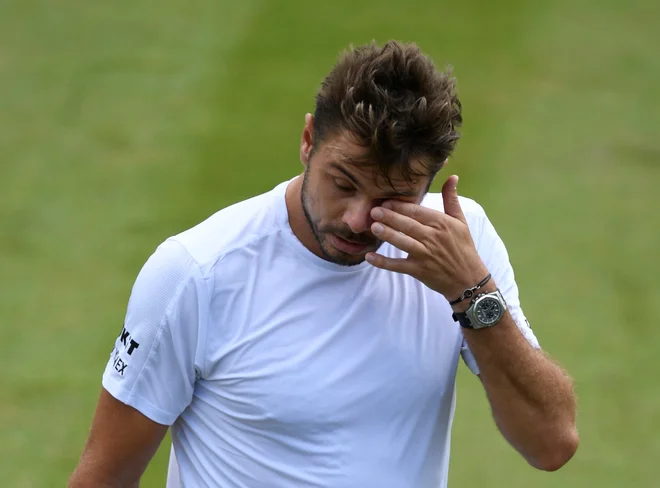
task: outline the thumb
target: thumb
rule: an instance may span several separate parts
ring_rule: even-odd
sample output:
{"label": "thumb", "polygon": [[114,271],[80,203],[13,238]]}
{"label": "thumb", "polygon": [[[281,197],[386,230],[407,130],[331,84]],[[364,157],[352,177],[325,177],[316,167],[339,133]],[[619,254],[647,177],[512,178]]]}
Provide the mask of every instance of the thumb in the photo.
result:
{"label": "thumb", "polygon": [[466,224],[468,223],[462,211],[459,201],[457,191],[457,185],[459,178],[457,175],[452,175],[447,179],[442,188],[443,201],[445,214],[455,218]]}

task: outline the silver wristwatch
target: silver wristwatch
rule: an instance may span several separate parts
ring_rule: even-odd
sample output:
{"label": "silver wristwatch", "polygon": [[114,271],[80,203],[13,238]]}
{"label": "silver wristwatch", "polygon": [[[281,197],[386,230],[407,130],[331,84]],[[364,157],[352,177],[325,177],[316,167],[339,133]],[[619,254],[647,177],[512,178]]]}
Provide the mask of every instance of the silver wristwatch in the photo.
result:
{"label": "silver wristwatch", "polygon": [[496,291],[477,295],[473,298],[469,307],[465,312],[453,313],[452,318],[459,323],[461,327],[472,329],[480,329],[490,327],[498,323],[506,312],[507,306],[503,296],[498,289]]}

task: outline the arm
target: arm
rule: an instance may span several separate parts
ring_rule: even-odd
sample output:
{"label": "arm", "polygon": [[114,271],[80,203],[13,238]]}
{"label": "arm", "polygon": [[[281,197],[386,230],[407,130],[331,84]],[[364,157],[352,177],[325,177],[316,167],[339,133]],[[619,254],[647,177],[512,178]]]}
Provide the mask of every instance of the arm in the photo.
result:
{"label": "arm", "polygon": [[102,487],[106,488],[138,486],[139,480],[168,429],[192,401],[197,375],[202,373],[204,368],[204,344],[207,303],[204,280],[196,263],[183,247],[176,241],[169,240],[159,246],[140,271],[132,290],[123,327],[116,340],[103,376],[103,385],[90,434],[80,461],[71,478],[70,487]]}
{"label": "arm", "polygon": [[[451,301],[491,272],[494,279],[483,288],[491,292],[498,285],[510,308],[499,323],[488,329],[464,331],[464,337],[474,358],[498,427],[505,437],[531,465],[543,470],[556,470],[568,461],[577,449],[578,440],[575,424],[575,401],[571,381],[562,370],[539,350],[530,329],[520,323],[524,320],[519,307],[517,289],[503,244],[484,215],[480,243],[483,249],[480,255],[473,241],[467,220],[461,209],[456,190],[457,176],[451,176],[442,189],[444,213],[414,204],[390,201],[372,210],[372,232],[408,254],[404,259],[389,258],[373,253],[367,254],[367,260],[376,267],[413,276]],[[464,311],[469,304],[463,303],[454,306],[454,312]]]}
{"label": "arm", "polygon": [[[578,444],[578,434],[575,426],[576,404],[571,380],[565,372],[539,349],[534,348],[522,334],[510,313],[506,312],[500,322],[491,328],[463,331],[464,337],[477,363],[480,372],[479,376],[485,389],[497,427],[510,444],[535,468],[550,471],[559,469],[574,455]],[[497,288],[492,281],[484,287],[484,291],[493,291]],[[464,311],[468,304],[459,304],[453,307],[456,312]]]}
{"label": "arm", "polygon": [[102,389],[93,422],[90,434],[79,462],[69,481],[69,488],[85,488],[89,487],[108,488],[119,488],[138,487],[140,478],[156,451],[167,431],[168,426],[159,424],[149,419],[133,408],[124,404],[113,397],[104,389]]}

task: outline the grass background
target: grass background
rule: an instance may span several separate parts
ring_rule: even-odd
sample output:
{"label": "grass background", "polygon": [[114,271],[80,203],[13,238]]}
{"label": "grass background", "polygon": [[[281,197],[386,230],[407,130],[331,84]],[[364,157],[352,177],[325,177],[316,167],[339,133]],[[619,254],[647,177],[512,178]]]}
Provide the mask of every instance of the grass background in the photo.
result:
{"label": "grass background", "polygon": [[[460,370],[450,478],[453,487],[656,487],[660,442],[659,333],[660,259],[660,60],[658,56],[660,3],[642,0],[573,0],[428,2],[260,0],[142,0],[105,2],[25,0],[0,0],[0,440],[0,484],[20,488],[64,486],[86,439],[105,363],[122,323],[128,293],[139,268],[158,243],[226,205],[269,189],[299,171],[298,146],[305,111],[312,111],[314,91],[340,51],[350,43],[394,39],[415,41],[441,65],[454,65],[466,114],[463,136],[450,170],[461,175],[461,193],[480,201],[507,244],[517,275],[525,311],[543,345],[574,376],[580,401],[581,446],[575,458],[558,473],[540,473],[527,466],[496,432],[481,386],[462,366]],[[142,487],[164,486],[167,452],[164,446],[148,469]]]}

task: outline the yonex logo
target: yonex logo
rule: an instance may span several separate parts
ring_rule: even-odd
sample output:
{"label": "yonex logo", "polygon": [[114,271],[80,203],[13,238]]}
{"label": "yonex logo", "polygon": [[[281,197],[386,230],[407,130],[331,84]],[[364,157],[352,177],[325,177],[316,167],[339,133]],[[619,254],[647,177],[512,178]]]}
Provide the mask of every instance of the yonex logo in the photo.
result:
{"label": "yonex logo", "polygon": [[[130,332],[123,326],[119,339],[130,357],[134,351],[139,348],[139,343],[132,339]],[[116,347],[115,347],[112,354],[113,358],[113,366],[116,372],[123,376],[128,364],[120,358],[120,350]]]}
{"label": "yonex logo", "polygon": [[119,352],[120,351],[115,348],[114,347],[113,354],[114,357],[113,362],[113,366],[115,370],[118,373],[123,376],[127,365],[119,356]]}

